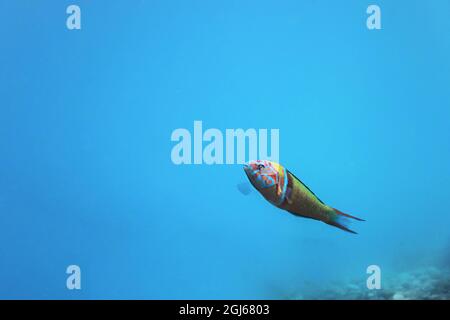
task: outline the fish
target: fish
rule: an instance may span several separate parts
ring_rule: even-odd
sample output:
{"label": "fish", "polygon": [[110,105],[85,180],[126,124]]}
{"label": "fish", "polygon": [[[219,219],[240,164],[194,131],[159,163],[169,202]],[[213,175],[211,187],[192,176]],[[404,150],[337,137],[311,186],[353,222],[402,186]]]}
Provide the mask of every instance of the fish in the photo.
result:
{"label": "fish", "polygon": [[298,178],[291,172],[281,165],[275,162],[266,160],[253,160],[244,164],[244,170],[250,182],[257,191],[269,202],[273,205],[298,217],[317,220],[351,233],[356,234],[358,233],[348,228],[352,220],[361,221],[365,220],[340,211],[326,204],[321,200]]}

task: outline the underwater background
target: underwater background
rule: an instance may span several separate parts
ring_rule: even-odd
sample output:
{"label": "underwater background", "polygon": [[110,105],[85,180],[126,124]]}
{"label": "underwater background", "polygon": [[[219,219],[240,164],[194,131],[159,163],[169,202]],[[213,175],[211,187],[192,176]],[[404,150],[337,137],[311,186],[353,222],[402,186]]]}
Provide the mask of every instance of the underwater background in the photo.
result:
{"label": "underwater background", "polygon": [[[0,0],[0,299],[450,299],[450,272],[450,1],[324,1],[161,1],[80,1],[14,1]],[[202,120],[204,129],[251,128],[280,129],[280,163],[300,178],[327,204],[368,221],[351,225],[359,234],[353,235],[316,221],[295,217],[270,205],[257,192],[245,197],[235,187],[246,178],[241,165],[173,165],[171,132],[179,127],[193,131],[193,121]],[[73,264],[81,266],[81,290],[66,289],[66,267]],[[66,29],[66,9],[71,3],[81,7],[81,30]],[[367,266],[378,265],[382,273],[382,290],[367,290]],[[367,8],[371,4],[380,5],[382,30],[367,30]]]}

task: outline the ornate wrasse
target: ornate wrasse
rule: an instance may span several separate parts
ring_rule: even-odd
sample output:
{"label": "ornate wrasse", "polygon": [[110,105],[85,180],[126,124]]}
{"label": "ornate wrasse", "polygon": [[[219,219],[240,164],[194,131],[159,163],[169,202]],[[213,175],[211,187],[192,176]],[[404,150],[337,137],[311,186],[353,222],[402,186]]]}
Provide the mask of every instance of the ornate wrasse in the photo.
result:
{"label": "ornate wrasse", "polygon": [[348,228],[348,225],[352,219],[360,221],[364,220],[344,213],[327,205],[322,201],[299,179],[284,167],[277,163],[265,160],[254,160],[244,165],[244,170],[252,185],[262,194],[264,198],[277,207],[300,217],[315,219],[349,232],[356,233]]}

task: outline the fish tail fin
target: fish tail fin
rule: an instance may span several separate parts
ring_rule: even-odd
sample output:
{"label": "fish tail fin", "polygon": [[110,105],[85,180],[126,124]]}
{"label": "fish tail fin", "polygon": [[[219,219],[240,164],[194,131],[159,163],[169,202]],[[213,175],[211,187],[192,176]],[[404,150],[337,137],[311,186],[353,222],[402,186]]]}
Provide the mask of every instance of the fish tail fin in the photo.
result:
{"label": "fish tail fin", "polygon": [[336,227],[348,232],[355,234],[357,234],[358,233],[348,228],[352,220],[353,219],[359,221],[365,221],[365,220],[358,218],[342,212],[338,210],[333,208],[334,215],[332,216],[331,221],[327,222],[328,224]]}
{"label": "fish tail fin", "polygon": [[358,221],[365,221],[365,220],[348,214],[342,212],[334,208],[333,209],[338,216],[343,216],[349,218],[354,219]]}

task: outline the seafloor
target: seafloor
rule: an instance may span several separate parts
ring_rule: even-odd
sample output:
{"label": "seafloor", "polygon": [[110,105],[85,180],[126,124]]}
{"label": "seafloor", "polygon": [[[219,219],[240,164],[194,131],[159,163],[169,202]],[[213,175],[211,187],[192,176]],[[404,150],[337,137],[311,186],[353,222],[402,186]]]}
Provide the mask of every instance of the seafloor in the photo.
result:
{"label": "seafloor", "polygon": [[406,272],[402,272],[383,278],[382,282],[381,289],[367,289],[365,281],[361,279],[344,284],[336,284],[326,289],[305,295],[294,297],[297,299],[321,299],[344,300],[360,300],[364,299],[377,300],[450,300],[450,268],[440,268],[432,266],[425,266]]}

